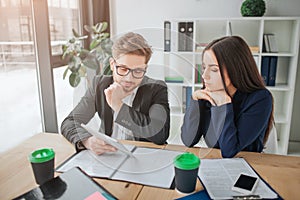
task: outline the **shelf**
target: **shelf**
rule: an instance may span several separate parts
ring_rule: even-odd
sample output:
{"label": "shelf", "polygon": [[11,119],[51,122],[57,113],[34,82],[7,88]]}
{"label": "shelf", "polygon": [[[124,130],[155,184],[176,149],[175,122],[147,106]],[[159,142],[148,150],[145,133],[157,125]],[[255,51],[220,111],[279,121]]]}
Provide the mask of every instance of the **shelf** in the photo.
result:
{"label": "shelf", "polygon": [[260,54],[262,55],[260,56],[271,56],[286,57],[291,57],[295,56],[293,53],[287,52],[271,53],[264,52]]}
{"label": "shelf", "polygon": [[271,91],[290,91],[291,89],[288,85],[284,84],[278,84],[275,86],[267,86],[267,89]]}
{"label": "shelf", "polygon": [[203,84],[201,83],[196,83],[194,84],[195,88],[199,88],[198,89],[203,87]]}
{"label": "shelf", "polygon": [[167,86],[181,86],[179,87],[187,86],[191,86],[194,84],[188,83],[178,83],[166,82]]}
{"label": "shelf", "polygon": [[[199,79],[194,67],[202,63],[202,52],[181,51],[177,51],[179,45],[187,44],[187,40],[178,42],[179,38],[177,33],[179,22],[193,22],[193,34],[192,32],[193,48],[188,49],[198,50],[197,46],[204,46],[201,44],[207,44],[213,40],[228,35],[238,35],[242,37],[253,50],[252,52],[259,70],[261,69],[262,58],[266,56],[275,56],[279,58],[276,61],[276,75],[275,86],[265,86],[272,93],[274,100],[274,116],[276,124],[278,128],[277,132],[282,141],[279,141],[279,154],[287,154],[290,130],[290,123],[287,119],[291,119],[291,115],[293,110],[293,104],[297,70],[300,34],[300,17],[237,17],[229,18],[185,18],[169,20],[171,23],[172,32],[171,37],[171,52],[164,52],[164,64],[169,67],[165,69],[165,76],[169,76],[173,74],[183,76],[185,81],[182,83],[167,83],[168,87],[172,87],[169,96],[174,98],[170,100],[171,112],[171,117],[184,117],[183,108],[179,106],[186,100],[180,87],[189,86],[194,90],[202,88],[203,84],[193,82]],[[279,52],[262,52],[264,37],[267,33],[276,35],[275,36]]]}

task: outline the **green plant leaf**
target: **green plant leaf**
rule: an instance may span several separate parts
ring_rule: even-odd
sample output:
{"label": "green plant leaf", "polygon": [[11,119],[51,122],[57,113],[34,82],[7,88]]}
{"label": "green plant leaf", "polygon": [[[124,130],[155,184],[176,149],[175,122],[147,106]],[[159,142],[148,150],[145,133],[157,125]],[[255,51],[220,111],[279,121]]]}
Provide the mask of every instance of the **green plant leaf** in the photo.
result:
{"label": "green plant leaf", "polygon": [[80,77],[85,77],[86,75],[86,67],[85,66],[81,66],[78,71]]}
{"label": "green plant leaf", "polygon": [[80,54],[79,52],[79,56],[81,60],[86,58],[90,53],[91,52],[85,49],[81,49]]}
{"label": "green plant leaf", "polygon": [[69,69],[68,67],[67,67],[64,72],[63,75],[63,80],[64,80],[66,76]]}
{"label": "green plant leaf", "polygon": [[98,67],[99,69],[99,64],[100,66],[99,62],[93,54],[89,54],[82,62],[84,66],[88,67],[88,68],[96,70]]}
{"label": "green plant leaf", "polygon": [[99,33],[100,33],[102,28],[103,24],[101,21],[99,24],[98,22],[95,26],[96,32]]}
{"label": "green plant leaf", "polygon": [[[72,87],[76,87],[80,81],[79,77],[85,77],[87,68],[93,69],[97,72],[102,71],[99,73],[111,74],[109,63],[109,59],[112,55],[112,41],[108,38],[110,37],[109,33],[104,32],[108,27],[108,22],[99,22],[93,26],[85,25],[84,28],[88,33],[87,35],[80,36],[78,32],[73,29],[72,28],[73,36],[62,48],[63,52],[62,58],[68,60],[68,69],[65,70],[63,76],[64,80],[68,74],[68,70],[70,70],[69,82]],[[89,49],[84,49],[81,41],[90,37]],[[104,69],[100,68],[100,65],[105,66]]]}
{"label": "green plant leaf", "polygon": [[110,54],[111,56],[112,52],[112,48],[113,42],[108,38],[107,38],[103,40],[100,45],[101,45],[101,48],[105,51],[103,52]]}
{"label": "green plant leaf", "polygon": [[68,53],[67,51],[63,51],[62,60],[64,60]]}
{"label": "green plant leaf", "polygon": [[100,41],[96,39],[94,40],[90,43],[90,48],[91,50],[95,48],[99,45],[101,41]]}
{"label": "green plant leaf", "polygon": [[107,75],[112,75],[112,72],[110,68],[110,65],[108,64],[109,65],[105,65],[102,71],[102,74]]}
{"label": "green plant leaf", "polygon": [[63,44],[62,47],[62,51],[65,52],[68,48],[69,47],[65,44]]}
{"label": "green plant leaf", "polygon": [[102,26],[99,32],[102,32],[106,30],[108,26],[108,23],[106,22],[102,22]]}
{"label": "green plant leaf", "polygon": [[75,38],[71,38],[70,40],[69,38],[69,43],[75,43],[76,41],[76,39]]}
{"label": "green plant leaf", "polygon": [[76,29],[72,29],[72,31],[73,35],[77,38],[81,36],[77,33],[78,32],[74,30]]}
{"label": "green plant leaf", "polygon": [[76,40],[76,39],[79,40],[83,40],[89,37],[86,35],[82,35],[82,36],[77,32],[74,30],[76,29],[72,29],[73,34],[75,38],[73,38],[75,41],[71,43],[74,43]]}
{"label": "green plant leaf", "polygon": [[79,73],[74,73],[72,72],[69,77],[69,82],[72,87],[77,87],[79,84],[81,80],[80,75],[79,77]]}
{"label": "green plant leaf", "polygon": [[81,59],[79,57],[73,56],[72,56],[69,61],[68,63],[68,67],[72,73],[74,73],[78,72],[79,69],[81,65]]}

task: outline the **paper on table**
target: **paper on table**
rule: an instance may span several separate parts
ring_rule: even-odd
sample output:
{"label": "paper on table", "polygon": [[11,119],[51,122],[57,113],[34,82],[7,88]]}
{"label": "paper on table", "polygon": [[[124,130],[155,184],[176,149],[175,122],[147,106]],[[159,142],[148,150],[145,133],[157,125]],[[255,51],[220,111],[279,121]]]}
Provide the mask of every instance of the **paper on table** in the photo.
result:
{"label": "paper on table", "polygon": [[[78,153],[69,160],[59,167],[58,166],[57,171],[64,172],[76,166],[80,167],[83,170],[89,175],[95,177],[99,177],[110,178],[114,174],[115,170],[119,168],[121,164],[125,161],[128,156],[127,155],[120,152],[105,153],[100,155],[95,155],[92,151],[88,150],[84,150]],[[136,147],[132,145],[123,145],[130,151],[132,150]]]}
{"label": "paper on table", "polygon": [[120,152],[105,153],[100,155],[96,155],[89,150],[83,150],[75,155],[61,166],[57,167],[57,171],[64,172],[73,167],[78,166],[89,175],[93,177],[100,177],[118,180],[123,180],[136,183],[165,188],[170,188],[174,177],[174,172],[173,159],[182,152],[159,149],[137,147],[130,145],[124,145],[129,151],[133,151],[134,158]]}
{"label": "paper on table", "polygon": [[[208,193],[212,199],[230,199],[234,196],[244,195],[237,192],[232,191],[231,189],[237,177],[240,173],[244,173],[259,177],[255,172],[248,164],[243,158],[232,158],[230,159],[202,159],[198,174]],[[262,198],[277,198],[277,194],[274,192],[260,179],[256,189],[253,194],[258,195]]]}
{"label": "paper on table", "polygon": [[160,149],[146,148],[139,148],[141,147],[135,149],[134,154],[135,158],[128,158],[121,166],[117,172],[113,175],[113,179],[130,181],[132,182],[159,187],[168,188],[171,186],[175,174],[174,170],[173,159],[178,155],[183,152],[164,150]]}
{"label": "paper on table", "polygon": [[91,134],[99,139],[100,139],[113,146],[122,152],[132,157],[133,156],[131,152],[126,149],[123,144],[119,143],[116,139],[110,137],[91,128],[83,124],[81,124],[81,128],[82,127],[85,129]]}

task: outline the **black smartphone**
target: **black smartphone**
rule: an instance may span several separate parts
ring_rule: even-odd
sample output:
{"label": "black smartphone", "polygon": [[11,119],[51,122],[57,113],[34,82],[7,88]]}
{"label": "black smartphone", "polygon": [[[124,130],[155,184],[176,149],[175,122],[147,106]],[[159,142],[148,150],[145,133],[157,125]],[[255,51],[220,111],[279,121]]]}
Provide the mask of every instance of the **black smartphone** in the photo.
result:
{"label": "black smartphone", "polygon": [[242,173],[237,177],[237,178],[233,185],[232,190],[245,194],[252,194],[254,191],[259,181],[259,178],[254,176],[249,175]]}

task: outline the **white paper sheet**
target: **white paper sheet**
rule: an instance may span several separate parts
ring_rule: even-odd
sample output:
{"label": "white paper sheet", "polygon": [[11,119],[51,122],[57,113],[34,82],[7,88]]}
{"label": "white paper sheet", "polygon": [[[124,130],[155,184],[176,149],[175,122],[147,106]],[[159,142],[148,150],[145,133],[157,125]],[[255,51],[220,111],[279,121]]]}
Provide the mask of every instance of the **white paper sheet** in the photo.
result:
{"label": "white paper sheet", "polygon": [[133,153],[135,158],[130,157],[126,161],[113,176],[113,179],[124,180],[137,183],[159,187],[168,188],[170,187],[173,180],[175,174],[174,170],[173,159],[178,155],[182,153],[177,151],[171,151],[159,149],[147,148],[137,148]]}
{"label": "white paper sheet", "polygon": [[[74,156],[69,160],[57,169],[57,171],[62,172],[68,171],[70,169],[76,166],[78,166],[79,167],[89,175],[95,177],[111,178],[111,177],[117,168],[118,169],[128,156],[122,152],[118,152],[106,153],[99,155],[94,154],[91,150],[85,150],[80,152]],[[132,151],[135,147],[136,146],[130,145],[123,145],[130,151]]]}
{"label": "white paper sheet", "polygon": [[172,182],[174,177],[174,170],[173,159],[182,152],[159,149],[137,147],[130,145],[124,145],[129,151],[133,151],[134,157],[131,157],[121,152],[106,153],[98,156],[88,150],[81,151],[57,169],[57,171],[64,172],[76,166],[80,167],[84,171],[89,175],[93,177],[100,177],[121,180],[153,186],[157,187],[170,188]]}
{"label": "white paper sheet", "polygon": [[[243,194],[236,192],[231,189],[233,185],[235,180],[236,180],[240,173],[244,173],[259,177],[255,172],[248,164],[243,158],[232,158],[230,159],[202,159],[201,162],[198,174],[208,193],[212,199],[232,199],[233,196],[243,196]],[[253,194],[258,195],[262,198],[268,198],[272,199],[277,197],[277,194],[274,192],[260,179],[258,184]]]}

